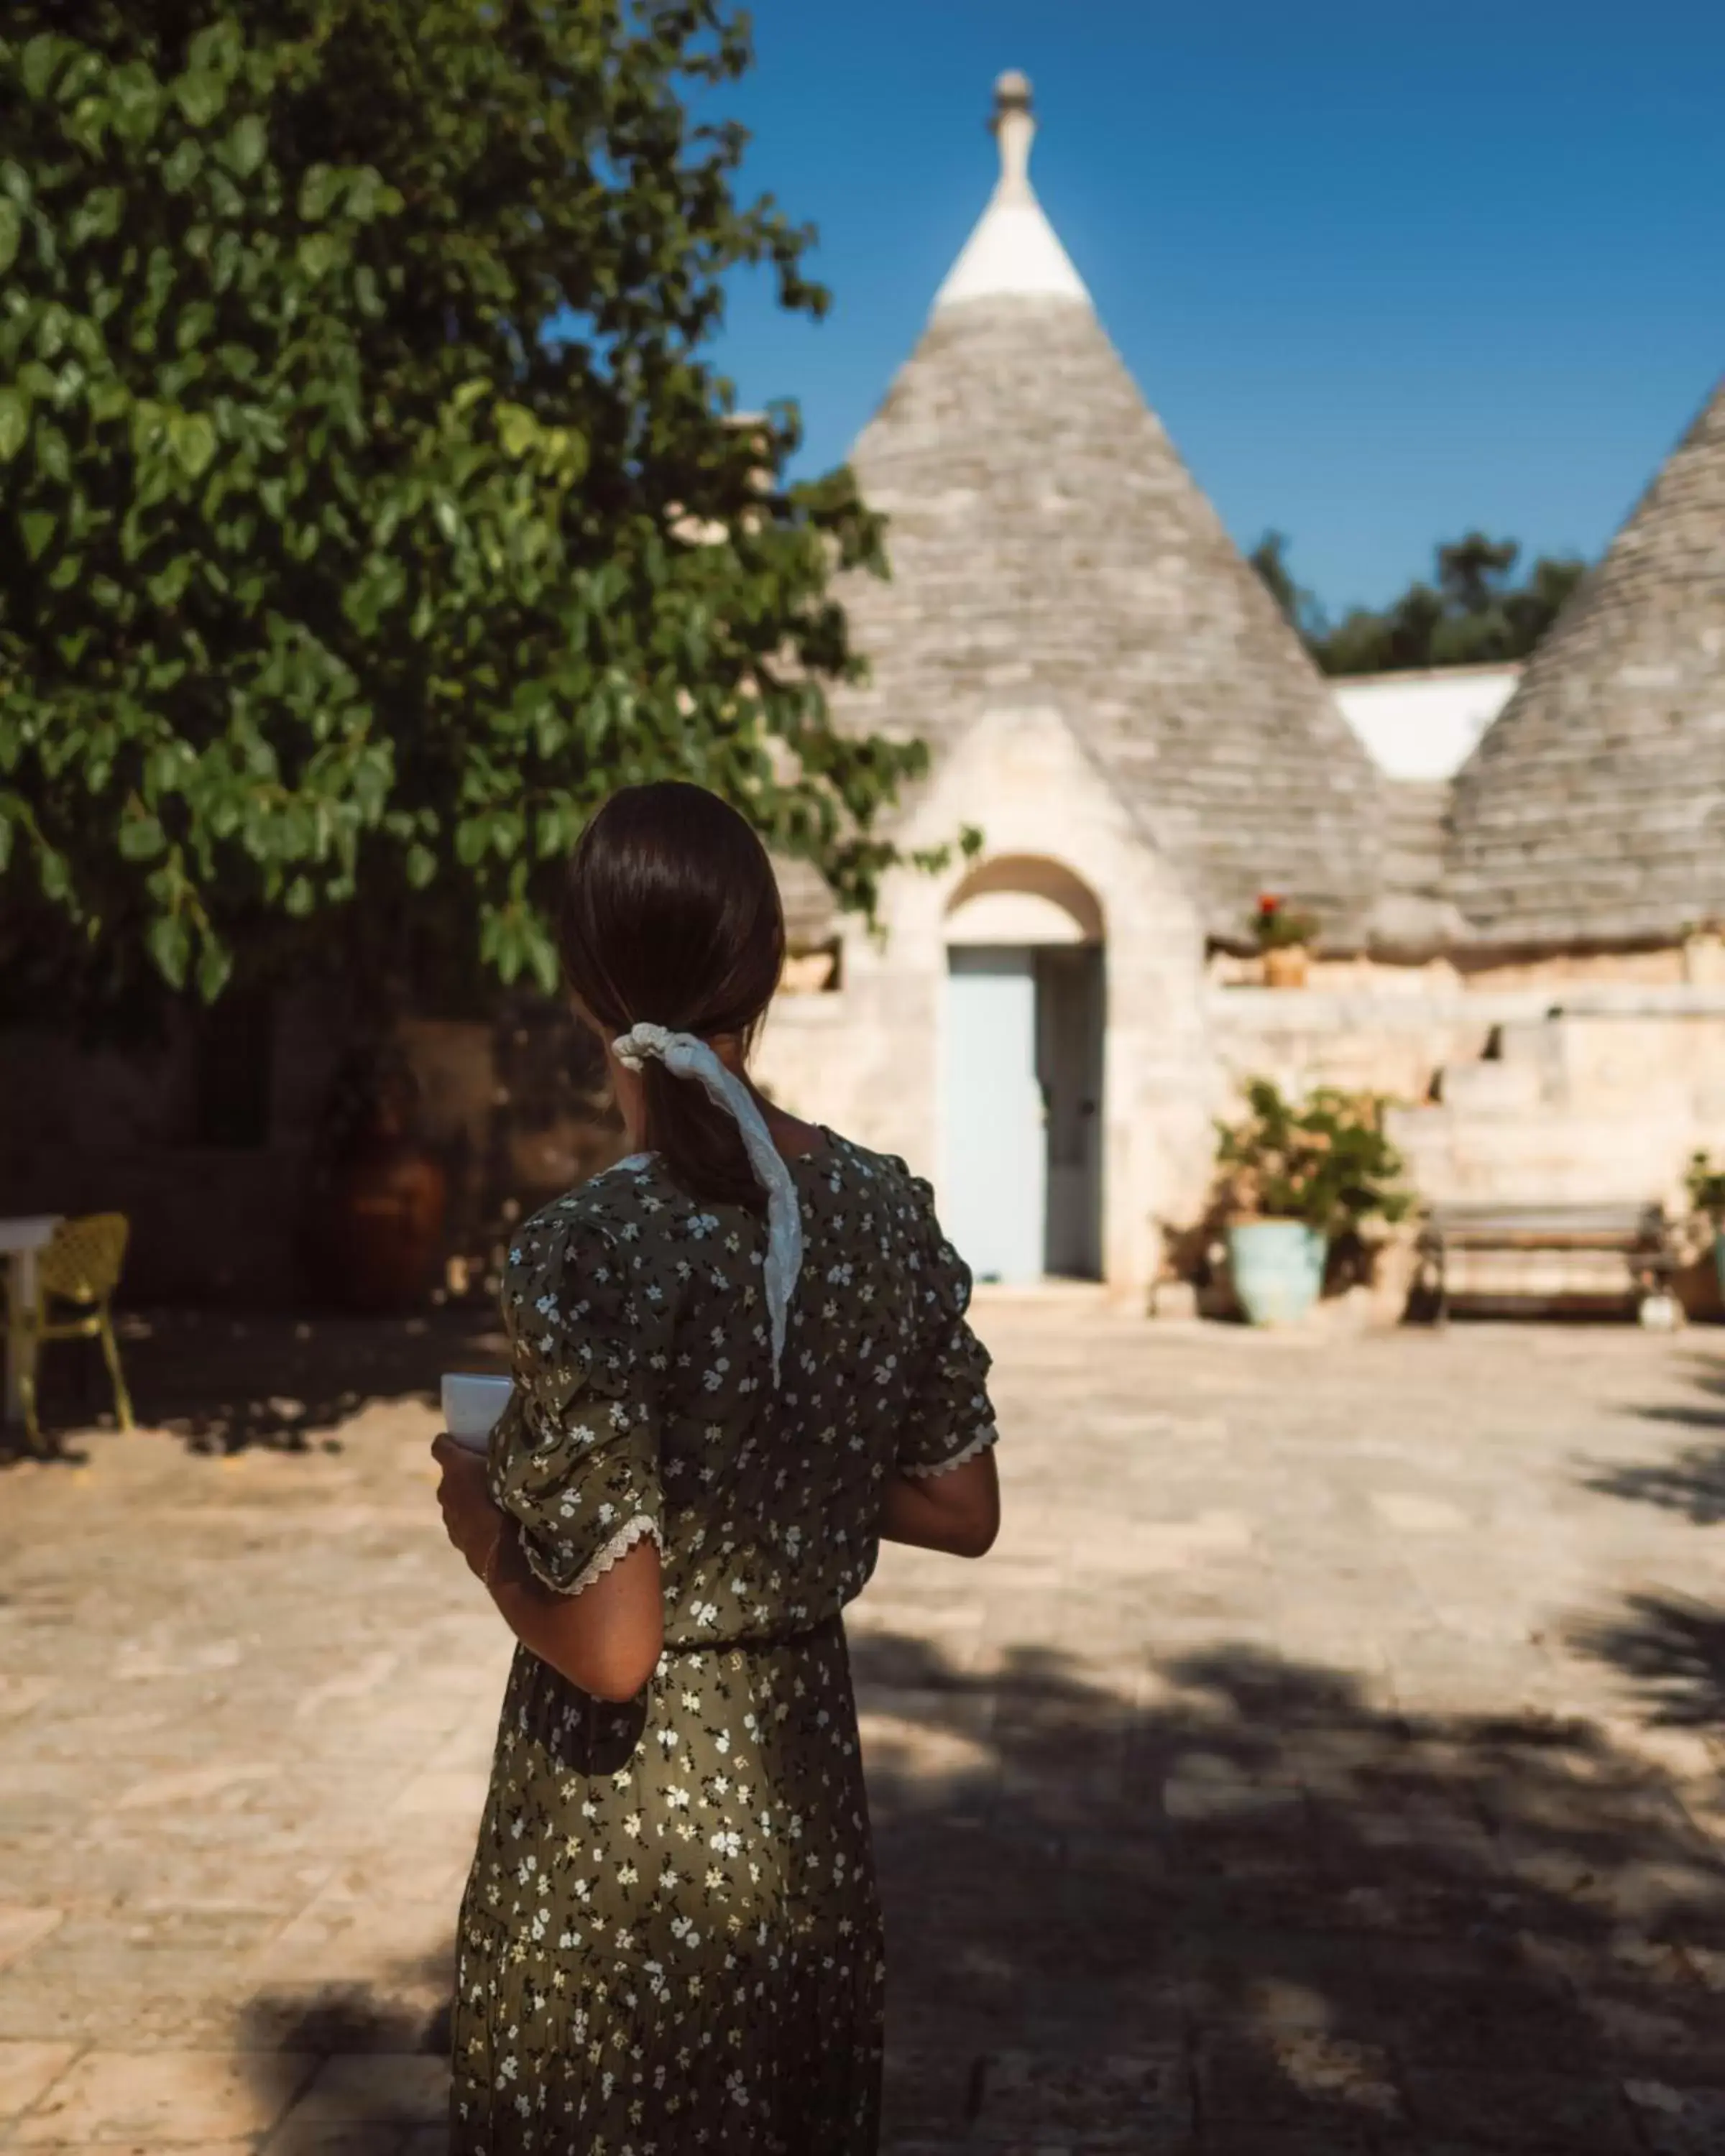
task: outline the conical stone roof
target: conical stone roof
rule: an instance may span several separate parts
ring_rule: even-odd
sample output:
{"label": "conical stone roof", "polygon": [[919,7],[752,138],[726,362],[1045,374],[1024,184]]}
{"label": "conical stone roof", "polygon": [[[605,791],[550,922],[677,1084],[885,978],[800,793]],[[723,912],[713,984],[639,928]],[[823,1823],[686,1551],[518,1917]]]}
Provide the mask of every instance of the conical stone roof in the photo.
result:
{"label": "conical stone roof", "polygon": [[1535,653],[1516,693],[1456,778],[1448,891],[1481,942],[1538,947],[1675,940],[1689,923],[1725,915],[1725,382],[1722,382],[1614,543]]}
{"label": "conical stone roof", "polygon": [[854,453],[866,498],[887,516],[891,582],[852,579],[843,594],[873,680],[847,706],[863,725],[918,735],[937,750],[990,709],[1029,702],[1054,703],[1122,793],[1147,834],[1185,872],[1214,935],[1240,939],[1261,891],[1278,892],[1319,912],[1330,942],[1360,942],[1376,888],[1381,789],[1375,768],[1292,631],[1188,472],[1109,341],[1086,291],[1031,192],[1026,168],[1033,125],[1024,79],[1004,76],[996,94],[1002,177],[988,209],[938,296],[923,336]]}

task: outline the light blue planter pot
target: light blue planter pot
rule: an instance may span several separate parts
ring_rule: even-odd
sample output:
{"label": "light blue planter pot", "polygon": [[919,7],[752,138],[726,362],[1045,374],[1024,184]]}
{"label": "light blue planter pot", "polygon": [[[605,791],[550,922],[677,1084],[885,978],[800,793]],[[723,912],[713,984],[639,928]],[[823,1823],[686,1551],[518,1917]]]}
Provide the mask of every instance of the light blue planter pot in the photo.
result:
{"label": "light blue planter pot", "polygon": [[1251,1324],[1259,1327],[1295,1324],[1309,1314],[1322,1290],[1327,1245],[1322,1232],[1297,1221],[1271,1220],[1233,1225],[1227,1235],[1235,1289]]}

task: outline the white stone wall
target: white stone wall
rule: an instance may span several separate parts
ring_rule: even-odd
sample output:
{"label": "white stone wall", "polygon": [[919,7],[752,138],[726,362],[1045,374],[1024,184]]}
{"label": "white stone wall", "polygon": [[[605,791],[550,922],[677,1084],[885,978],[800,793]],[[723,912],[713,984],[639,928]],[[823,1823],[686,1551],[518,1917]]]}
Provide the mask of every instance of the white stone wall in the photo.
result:
{"label": "white stone wall", "polygon": [[1231,1088],[1260,1073],[1294,1091],[1326,1082],[1384,1093],[1402,1104],[1392,1124],[1420,1194],[1428,1200],[1534,1204],[1661,1200],[1681,1209],[1684,1168],[1697,1147],[1725,1156],[1725,990],[1698,985],[1594,984],[1568,988],[1558,1009],[1550,988],[1506,993],[1452,992],[1418,998],[1211,989],[1213,1034]]}
{"label": "white stone wall", "polygon": [[[1107,1024],[1104,1084],[1103,1251],[1105,1280],[1122,1299],[1138,1300],[1161,1269],[1163,1224],[1183,1223],[1201,1209],[1209,1176],[1209,1117],[1219,1098],[1219,1071],[1206,1019],[1201,925],[1196,907],[1054,707],[1029,704],[992,711],[943,756],[936,778],[911,814],[903,843],[918,848],[952,838],[967,823],[985,832],[984,862],[1021,855],[1054,862],[1086,885],[1100,907],[1105,936]],[[942,1065],[948,910],[974,865],[957,861],[937,877],[906,872],[891,880],[880,943],[862,929],[846,933],[842,990],[831,995],[781,998],[768,1023],[757,1066],[763,1084],[786,1105],[904,1158],[940,1185],[942,1147]]]}

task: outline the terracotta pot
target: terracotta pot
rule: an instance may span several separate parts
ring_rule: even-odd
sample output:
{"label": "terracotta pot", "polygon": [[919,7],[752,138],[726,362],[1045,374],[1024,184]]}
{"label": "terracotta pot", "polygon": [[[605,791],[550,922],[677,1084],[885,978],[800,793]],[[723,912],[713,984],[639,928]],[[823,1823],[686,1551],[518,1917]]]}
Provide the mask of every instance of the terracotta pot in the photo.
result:
{"label": "terracotta pot", "polygon": [[349,1066],[331,1111],[331,1137],[321,1171],[315,1177],[306,1225],[305,1245],[311,1286],[319,1300],[357,1314],[377,1314],[411,1308],[426,1297],[439,1270],[449,1197],[447,1173],[439,1157],[414,1133],[417,1086],[403,1059],[390,1055],[372,1062],[360,1058]]}
{"label": "terracotta pot", "polygon": [[1307,985],[1309,967],[1309,952],[1302,944],[1268,948],[1263,954],[1264,980],[1266,986],[1279,989],[1303,988]]}
{"label": "terracotta pot", "polygon": [[324,1296],[355,1314],[380,1314],[412,1307],[423,1301],[433,1285],[441,1260],[448,1199],[446,1173],[434,1154],[409,1137],[379,1131],[357,1141],[334,1163],[324,1188],[314,1238],[320,1276],[315,1284]]}

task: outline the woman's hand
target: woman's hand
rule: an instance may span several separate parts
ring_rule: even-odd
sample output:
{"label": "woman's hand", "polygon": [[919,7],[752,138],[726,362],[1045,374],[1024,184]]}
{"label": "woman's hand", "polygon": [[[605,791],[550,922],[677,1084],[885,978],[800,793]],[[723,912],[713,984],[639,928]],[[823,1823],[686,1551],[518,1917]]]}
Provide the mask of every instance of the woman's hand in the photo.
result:
{"label": "woman's hand", "polygon": [[483,1578],[501,1532],[506,1517],[490,1498],[487,1483],[487,1465],[485,1456],[458,1445],[447,1433],[440,1433],[431,1446],[432,1453],[442,1471],[437,1494],[449,1539],[476,1575]]}

